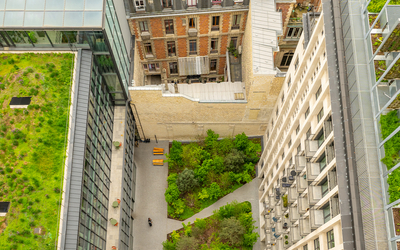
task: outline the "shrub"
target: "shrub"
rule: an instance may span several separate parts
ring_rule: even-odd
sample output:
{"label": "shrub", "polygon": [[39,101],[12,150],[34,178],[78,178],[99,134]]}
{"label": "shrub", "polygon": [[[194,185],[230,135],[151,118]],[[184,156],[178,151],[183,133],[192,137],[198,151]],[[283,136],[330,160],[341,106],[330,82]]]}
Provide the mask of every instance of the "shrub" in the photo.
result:
{"label": "shrub", "polygon": [[176,167],[179,168],[183,166],[182,155],[183,151],[182,147],[182,143],[174,140],[172,143],[172,146],[170,150],[170,154],[168,154],[166,155],[168,159],[169,166],[172,168]]}
{"label": "shrub", "polygon": [[245,157],[244,153],[236,149],[232,149],[230,153],[226,156],[224,160],[225,166],[228,171],[230,171],[238,173],[242,171]]}
{"label": "shrub", "polygon": [[194,221],[194,226],[202,230],[206,229],[207,223],[208,222],[204,219],[196,218],[195,223]]}
{"label": "shrub", "polygon": [[5,168],[6,172],[10,173],[14,170],[12,168],[8,167]]}
{"label": "shrub", "polygon": [[60,193],[60,188],[56,187],[55,189],[54,187],[54,192],[56,193]]}
{"label": "shrub", "polygon": [[[400,133],[396,133],[392,138],[385,142],[384,146],[385,152],[385,157],[380,160],[387,166],[388,170],[389,169],[396,165],[400,161],[400,157],[398,152],[400,151]],[[392,132],[400,126],[399,118],[397,116],[397,110],[393,110],[385,115],[381,115],[380,121],[382,134],[382,140],[389,136]]]}
{"label": "shrub", "polygon": [[235,146],[238,150],[245,151],[249,144],[249,140],[245,133],[244,132],[241,134],[236,135],[234,142],[235,144]]}
{"label": "shrub", "polygon": [[230,218],[224,219],[223,219],[220,225],[221,228],[219,233],[221,240],[225,241],[233,245],[236,245],[242,242],[243,238],[243,236],[246,232],[244,226],[241,225],[240,221],[233,217]]}
{"label": "shrub", "polygon": [[217,134],[213,131],[210,129],[208,130],[207,131],[207,135],[205,139],[205,145],[207,149],[211,151],[216,148],[217,148],[217,143],[219,136],[219,134]]}
{"label": "shrub", "polygon": [[181,237],[181,239],[177,242],[176,247],[177,250],[191,250],[196,249],[198,248],[198,244],[197,240],[193,237],[189,237],[185,235],[186,236]]}
{"label": "shrub", "polygon": [[171,204],[175,201],[179,199],[180,193],[180,192],[177,185],[174,183],[170,185],[169,185],[167,189],[166,190],[165,195],[165,199],[167,203]]}
{"label": "shrub", "polygon": [[208,187],[207,193],[209,194],[209,198],[212,200],[214,200],[218,199],[221,195],[222,194],[221,190],[219,186],[216,182],[213,182],[210,187],[209,189]]}
{"label": "shrub", "polygon": [[198,186],[198,182],[196,178],[193,170],[185,169],[184,171],[179,174],[177,179],[176,182],[180,192],[187,192],[192,190],[196,187]]}
{"label": "shrub", "polygon": [[188,167],[186,168],[192,169],[196,166],[200,164],[201,164],[202,152],[203,151],[201,147],[198,144],[194,143],[190,143],[183,148],[182,154],[182,158],[183,166]]}

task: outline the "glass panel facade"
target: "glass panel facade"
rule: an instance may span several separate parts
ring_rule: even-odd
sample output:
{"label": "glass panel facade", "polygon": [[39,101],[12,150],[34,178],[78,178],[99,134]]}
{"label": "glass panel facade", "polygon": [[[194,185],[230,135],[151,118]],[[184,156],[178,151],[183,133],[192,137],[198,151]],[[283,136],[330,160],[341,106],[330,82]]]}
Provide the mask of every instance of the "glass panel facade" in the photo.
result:
{"label": "glass panel facade", "polygon": [[80,219],[78,249],[105,249],[106,245],[106,236],[108,212],[111,161],[114,108],[111,97],[98,68],[95,64],[92,68],[87,129],[85,157]]}
{"label": "glass panel facade", "polygon": [[93,27],[102,28],[103,1],[89,0],[0,0],[0,10],[6,10],[4,15],[0,12],[0,27],[72,27]]}

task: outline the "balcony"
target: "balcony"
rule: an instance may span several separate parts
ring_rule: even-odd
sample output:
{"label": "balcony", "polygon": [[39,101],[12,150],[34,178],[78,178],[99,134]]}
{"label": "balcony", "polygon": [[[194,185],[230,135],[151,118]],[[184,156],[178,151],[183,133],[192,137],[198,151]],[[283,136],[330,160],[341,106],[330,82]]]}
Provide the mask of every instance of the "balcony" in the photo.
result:
{"label": "balcony", "polygon": [[333,130],[333,128],[331,118],[328,118],[330,119],[324,121],[323,129],[325,137],[325,138],[329,138],[328,137],[331,133]]}
{"label": "balcony", "polygon": [[296,182],[297,192],[299,193],[303,193],[307,187],[308,185],[308,183],[306,179],[306,178],[305,174],[304,176],[296,176]]}
{"label": "balcony", "polygon": [[279,219],[280,218],[281,218],[283,214],[282,207],[280,204],[277,204],[275,207],[275,217]]}
{"label": "balcony", "polygon": [[306,174],[308,182],[309,181],[314,181],[318,175],[319,175],[321,171],[320,164],[318,163],[307,162],[307,174]]}
{"label": "balcony", "polygon": [[328,176],[327,174],[328,180],[329,190],[332,190],[336,185],[337,187],[337,175],[336,168],[328,172]]}
{"label": "balcony", "polygon": [[294,226],[290,228],[289,239],[293,242],[291,243],[295,243],[297,242],[301,239],[299,226]]}
{"label": "balcony", "polygon": [[297,221],[299,219],[300,215],[299,215],[297,207],[289,207],[289,221],[293,223]]}
{"label": "balcony", "polygon": [[335,153],[334,144],[332,143],[331,145],[327,145],[326,148],[325,152],[326,154],[327,164],[329,164],[335,157]]}
{"label": "balcony", "polygon": [[283,228],[283,223],[282,221],[278,221],[276,224],[276,233],[280,235],[285,233],[285,230]]}
{"label": "balcony", "polygon": [[309,218],[301,218],[299,221],[299,226],[300,236],[304,237],[311,233],[310,222],[309,223]]}
{"label": "balcony", "polygon": [[298,172],[300,172],[305,168],[306,164],[306,160],[305,156],[300,155],[296,155],[295,158],[295,170]]}
{"label": "balcony", "polygon": [[141,34],[142,41],[143,40],[149,40],[150,38],[150,33],[147,31],[143,31]]}
{"label": "balcony", "polygon": [[309,210],[309,206],[308,197],[306,196],[304,197],[299,197],[298,200],[298,213],[300,214],[304,214]]}
{"label": "balcony", "polygon": [[188,36],[191,37],[196,37],[197,36],[197,32],[198,32],[196,28],[189,28],[188,32]]}
{"label": "balcony", "polygon": [[322,191],[321,186],[309,186],[308,189],[309,204],[312,206],[316,204],[317,204],[318,201],[322,199]]}
{"label": "balcony", "polygon": [[262,202],[264,203],[261,203],[261,215],[265,215],[267,211],[268,205],[266,202]]}
{"label": "balcony", "polygon": [[285,189],[290,187],[291,185],[290,181],[291,182],[290,180],[289,182],[289,177],[285,177],[287,176],[281,178],[281,188]]}
{"label": "balcony", "polygon": [[296,187],[292,187],[288,189],[288,203],[292,203],[296,201],[298,197],[298,195]]}
{"label": "balcony", "polygon": [[324,223],[324,217],[323,210],[310,209],[310,223],[311,229],[316,229],[323,225]]}
{"label": "balcony", "polygon": [[340,214],[339,203],[339,199],[337,197],[333,197],[330,199],[331,213],[332,218],[333,218],[339,214]]}
{"label": "balcony", "polygon": [[272,210],[273,208],[276,204],[277,200],[276,202],[276,199],[274,195],[270,195],[269,198],[269,206]]}
{"label": "balcony", "polygon": [[305,154],[307,158],[313,158],[318,149],[320,145],[320,142],[317,140],[307,139],[309,140],[305,140]]}

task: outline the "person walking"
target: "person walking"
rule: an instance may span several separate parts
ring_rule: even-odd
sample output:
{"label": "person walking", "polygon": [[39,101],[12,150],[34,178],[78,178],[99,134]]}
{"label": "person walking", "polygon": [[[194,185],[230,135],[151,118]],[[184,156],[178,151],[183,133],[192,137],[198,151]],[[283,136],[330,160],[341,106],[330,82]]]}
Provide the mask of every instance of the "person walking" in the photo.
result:
{"label": "person walking", "polygon": [[148,223],[150,227],[152,226],[152,222],[151,218],[148,218]]}

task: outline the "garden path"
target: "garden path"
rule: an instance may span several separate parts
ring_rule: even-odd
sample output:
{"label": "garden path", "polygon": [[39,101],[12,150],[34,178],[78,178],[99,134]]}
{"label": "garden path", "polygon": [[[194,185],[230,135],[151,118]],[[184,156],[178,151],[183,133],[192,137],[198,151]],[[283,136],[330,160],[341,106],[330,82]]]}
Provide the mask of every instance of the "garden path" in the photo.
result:
{"label": "garden path", "polygon": [[[169,141],[159,141],[158,143],[154,142],[148,143],[140,143],[139,147],[135,148],[135,161],[137,169],[136,180],[136,193],[133,229],[134,240],[133,245],[133,249],[140,250],[162,250],[162,242],[167,239],[166,235],[174,230],[182,228],[182,222],[167,218],[167,204],[164,198],[164,194],[167,187],[168,165],[160,166],[152,166],[152,159],[165,159],[165,155],[152,156],[153,147],[160,147],[164,148],[164,152],[169,153]],[[251,182],[241,187],[232,193],[227,195],[212,205],[184,221],[186,224],[190,221],[192,224],[196,218],[205,218],[213,215],[213,211],[235,200],[239,202],[248,201],[252,204],[253,219],[256,221],[255,226],[258,227],[257,232],[259,233],[260,228],[259,217],[258,188],[261,181],[257,178]],[[252,250],[261,250],[261,245],[259,239],[254,246]],[[153,221],[153,226],[149,228],[147,221],[147,217],[151,217]]]}

